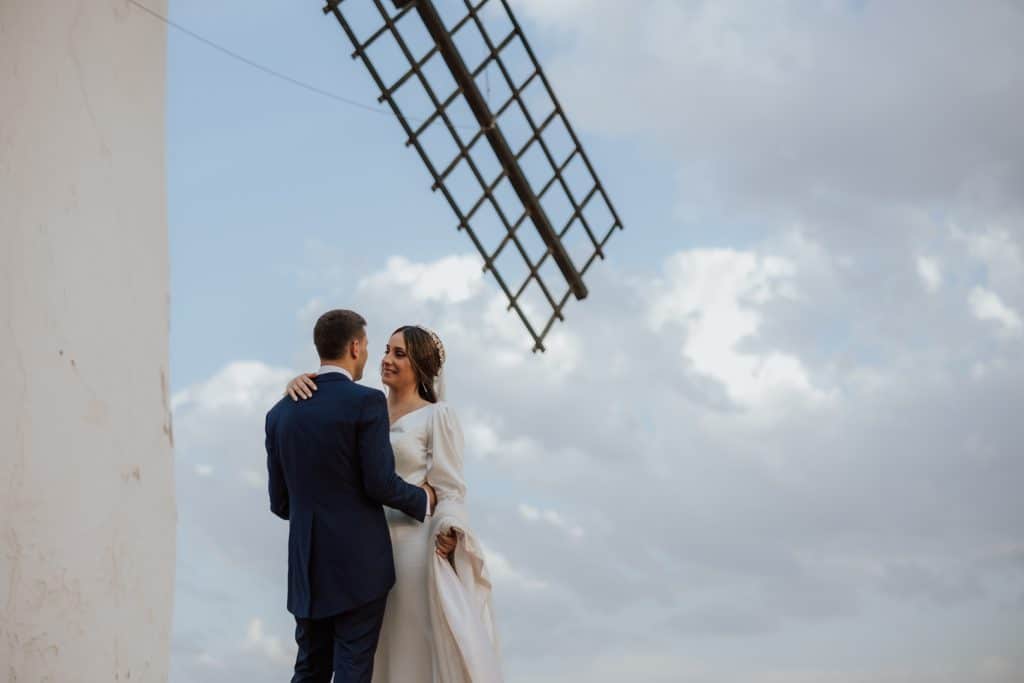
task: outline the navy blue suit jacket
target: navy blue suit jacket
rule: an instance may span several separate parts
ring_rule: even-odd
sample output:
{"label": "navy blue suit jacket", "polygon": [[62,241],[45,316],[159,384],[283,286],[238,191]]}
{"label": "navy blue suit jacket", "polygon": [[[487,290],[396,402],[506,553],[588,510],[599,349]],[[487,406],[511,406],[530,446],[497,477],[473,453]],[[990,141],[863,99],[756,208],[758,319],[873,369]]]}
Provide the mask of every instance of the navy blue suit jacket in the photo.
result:
{"label": "navy blue suit jacket", "polygon": [[385,596],[394,584],[395,574],[391,543],[383,505],[395,508],[422,522],[427,509],[427,495],[421,488],[404,482],[395,471],[386,399],[381,391],[357,384],[340,373],[327,373],[316,378],[318,389],[308,400],[281,399],[266,415],[266,443],[271,511],[289,522],[288,610],[298,618],[317,619],[333,616]]}

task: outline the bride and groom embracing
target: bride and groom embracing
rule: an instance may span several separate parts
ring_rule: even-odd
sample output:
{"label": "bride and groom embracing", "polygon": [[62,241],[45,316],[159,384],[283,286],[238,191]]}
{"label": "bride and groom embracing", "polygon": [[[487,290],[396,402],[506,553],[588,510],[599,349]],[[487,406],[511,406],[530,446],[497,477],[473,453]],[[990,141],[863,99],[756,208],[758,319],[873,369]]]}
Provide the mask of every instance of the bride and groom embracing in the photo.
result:
{"label": "bride and groom embracing", "polygon": [[296,618],[297,655],[292,683],[312,681],[342,683],[500,683],[500,658],[490,599],[491,586],[480,544],[469,527],[465,506],[466,484],[462,472],[463,436],[456,414],[444,400],[444,348],[437,334],[416,325],[399,328],[390,338],[379,370],[389,394],[359,384],[369,355],[365,319],[354,311],[331,310],[319,318],[313,332],[321,366],[318,372],[298,376],[287,385],[288,394],[266,414],[266,443],[271,511],[289,522],[287,608]]}

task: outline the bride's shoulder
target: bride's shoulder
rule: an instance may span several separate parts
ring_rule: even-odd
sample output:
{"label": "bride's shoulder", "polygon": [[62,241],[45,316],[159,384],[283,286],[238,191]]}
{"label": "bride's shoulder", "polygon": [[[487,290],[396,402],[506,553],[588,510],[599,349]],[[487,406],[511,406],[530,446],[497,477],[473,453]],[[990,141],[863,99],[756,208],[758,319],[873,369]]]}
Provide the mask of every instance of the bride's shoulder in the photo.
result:
{"label": "bride's shoulder", "polygon": [[451,405],[440,400],[433,406],[430,423],[431,437],[436,445],[440,443],[446,444],[446,452],[452,452],[461,451],[462,445],[464,439],[462,426],[460,421]]}
{"label": "bride's shoulder", "polygon": [[457,415],[455,410],[450,404],[445,401],[438,401],[433,404],[433,414],[435,419],[442,422],[457,421]]}

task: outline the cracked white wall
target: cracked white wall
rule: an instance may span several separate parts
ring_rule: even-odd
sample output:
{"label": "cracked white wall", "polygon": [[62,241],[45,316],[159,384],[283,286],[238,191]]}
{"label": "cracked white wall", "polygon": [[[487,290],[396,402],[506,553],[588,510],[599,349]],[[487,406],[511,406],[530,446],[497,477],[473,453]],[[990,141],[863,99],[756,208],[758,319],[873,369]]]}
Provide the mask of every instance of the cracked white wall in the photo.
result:
{"label": "cracked white wall", "polygon": [[[168,406],[168,304],[169,286],[165,186],[164,123],[166,27],[124,0],[3,0],[0,4],[0,679],[11,681],[162,681],[167,679],[174,568],[175,519],[171,430]],[[166,11],[166,0],[145,0],[154,10]]]}

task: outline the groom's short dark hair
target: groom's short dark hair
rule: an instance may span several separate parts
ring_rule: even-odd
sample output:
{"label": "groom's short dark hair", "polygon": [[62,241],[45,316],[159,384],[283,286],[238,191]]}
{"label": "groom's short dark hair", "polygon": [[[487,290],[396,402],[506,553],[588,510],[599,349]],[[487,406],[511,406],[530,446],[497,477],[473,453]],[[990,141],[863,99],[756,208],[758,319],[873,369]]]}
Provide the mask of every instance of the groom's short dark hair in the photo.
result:
{"label": "groom's short dark hair", "polygon": [[314,343],[320,358],[327,360],[334,360],[342,358],[349,343],[361,337],[365,331],[366,321],[362,316],[352,310],[336,309],[324,313],[318,320],[314,328]]}

